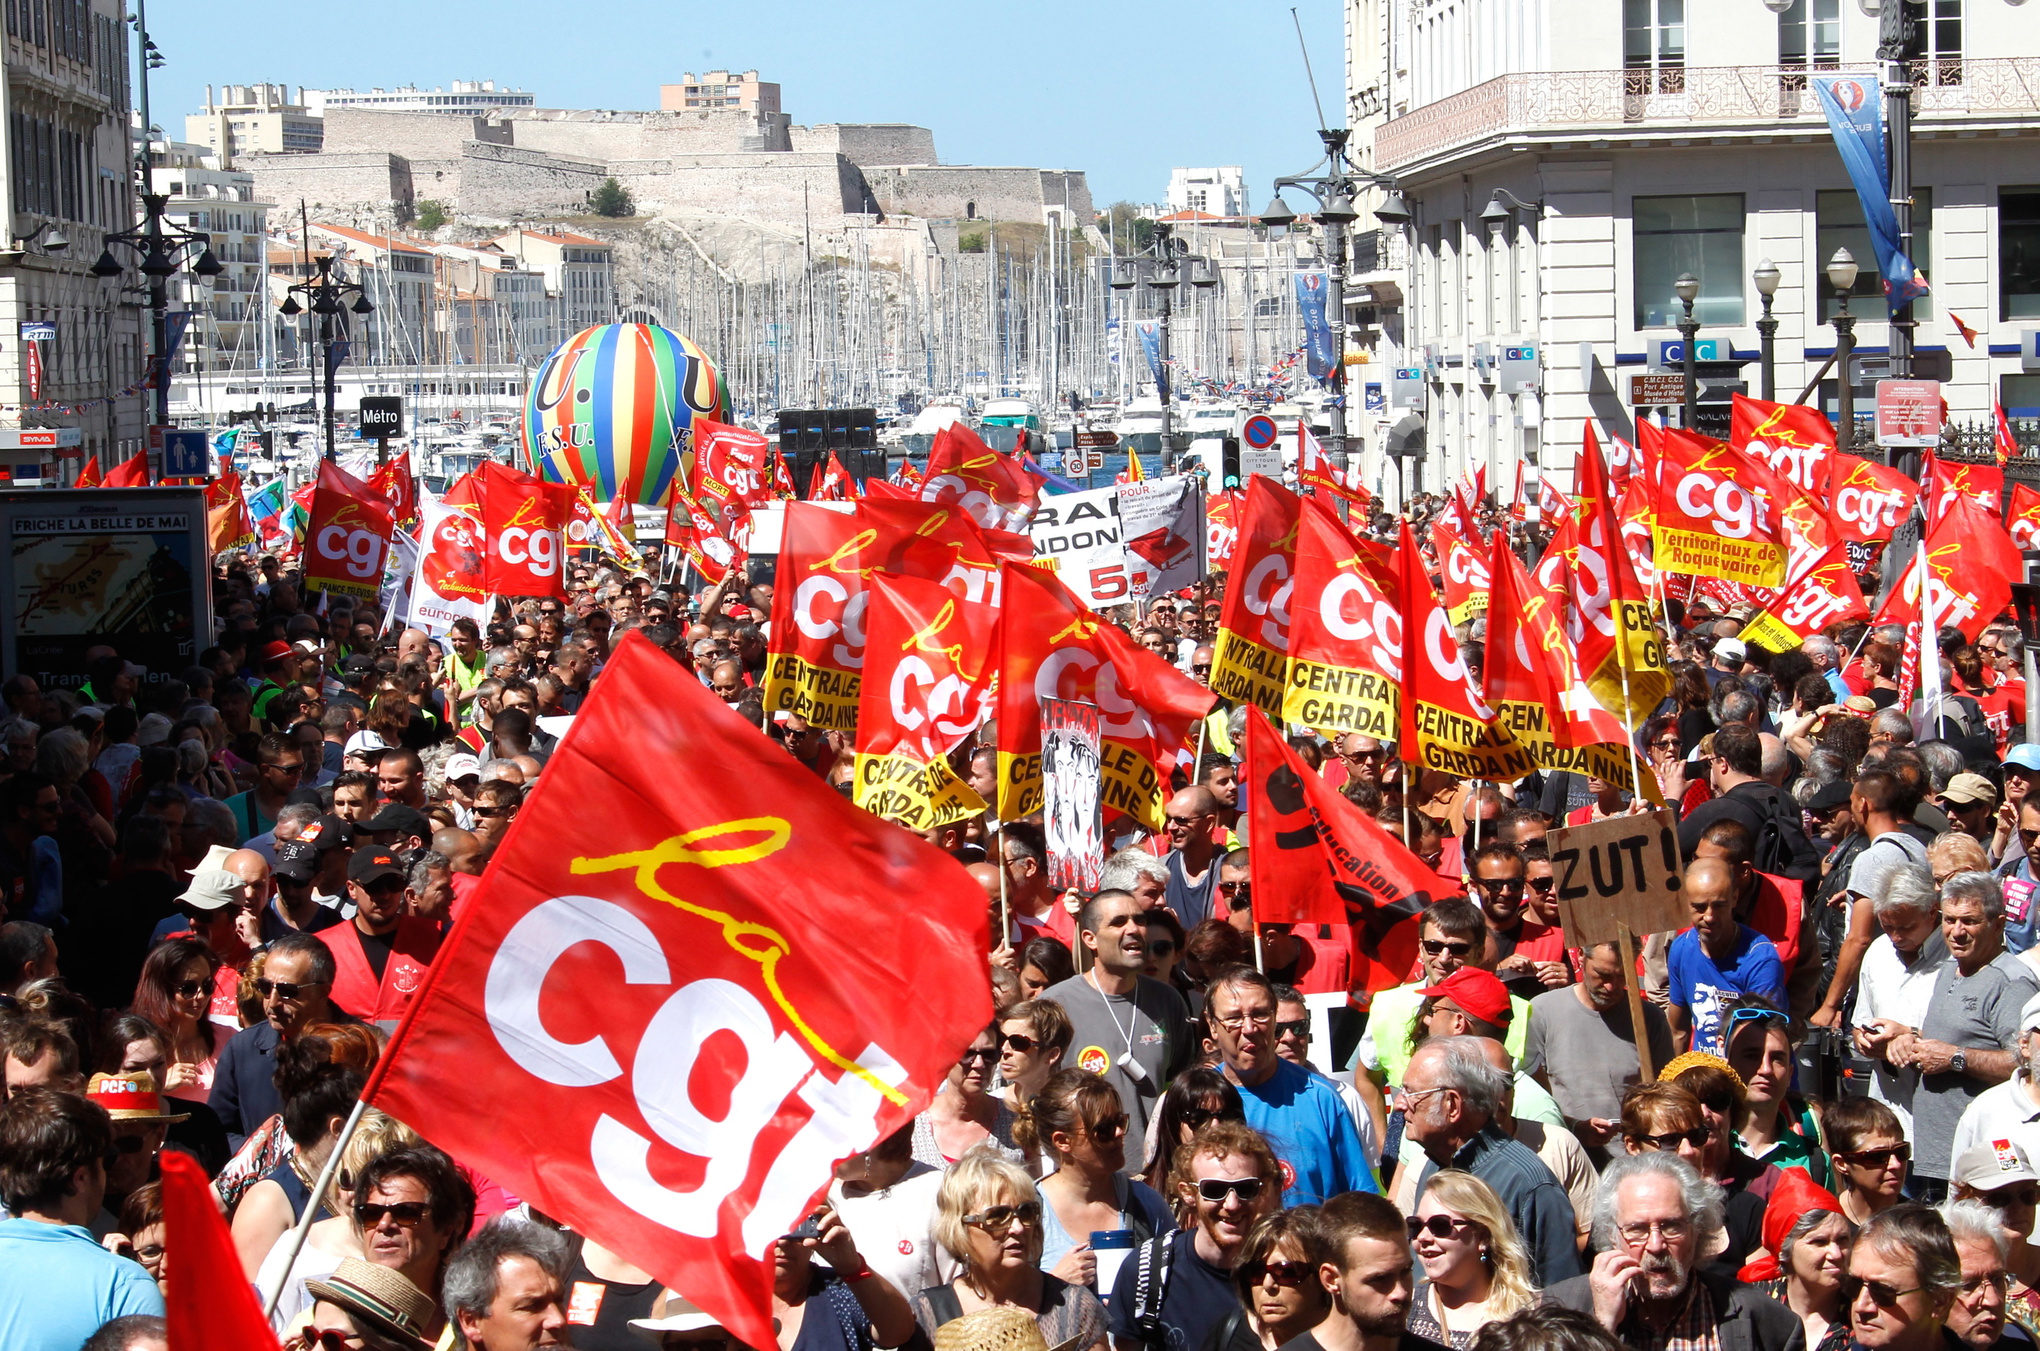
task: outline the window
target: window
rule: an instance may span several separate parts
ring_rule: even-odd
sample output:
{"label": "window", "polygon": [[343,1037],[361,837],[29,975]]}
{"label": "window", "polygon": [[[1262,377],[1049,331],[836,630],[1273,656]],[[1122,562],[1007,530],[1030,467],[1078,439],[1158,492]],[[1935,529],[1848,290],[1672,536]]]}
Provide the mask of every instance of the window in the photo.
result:
{"label": "window", "polygon": [[1925,11],[1913,25],[1913,33],[1906,50],[1907,60],[1929,64],[1915,78],[1941,85],[1959,85],[1962,81],[1962,0],[1926,0],[1921,8]]}
{"label": "window", "polygon": [[1817,69],[1832,69],[1837,66],[1840,50],[1840,0],[1792,0],[1790,7],[1779,15],[1779,62],[1781,66],[1805,67],[1810,63]]}
{"label": "window", "polygon": [[1998,217],[2000,316],[2002,320],[2040,318],[2040,186],[2000,189]]}
{"label": "window", "polygon": [[1638,329],[1675,326],[1683,312],[1673,290],[1677,277],[1689,272],[1701,281],[1694,315],[1704,326],[1741,325],[1745,320],[1744,210],[1741,193],[1632,198],[1634,321]]}
{"label": "window", "polygon": [[1624,67],[1632,73],[1625,82],[1628,94],[1681,93],[1684,88],[1684,0],[1624,0]]}
{"label": "window", "polygon": [[[1811,265],[1818,276],[1822,323],[1829,321],[1838,309],[1835,290],[1825,277],[1825,266],[1839,248],[1846,247],[1860,266],[1857,281],[1850,293],[1853,310],[1860,316],[1882,316],[1882,309],[1857,303],[1864,298],[1881,300],[1883,289],[1881,272],[1861,208],[1860,200],[1852,189],[1819,191],[1816,196],[1817,228],[1815,257]],[[1912,260],[1920,272],[1931,277],[1931,239],[1932,193],[1930,188],[1914,188]],[[1914,302],[1914,317],[1923,319],[1930,312],[1931,294]]]}

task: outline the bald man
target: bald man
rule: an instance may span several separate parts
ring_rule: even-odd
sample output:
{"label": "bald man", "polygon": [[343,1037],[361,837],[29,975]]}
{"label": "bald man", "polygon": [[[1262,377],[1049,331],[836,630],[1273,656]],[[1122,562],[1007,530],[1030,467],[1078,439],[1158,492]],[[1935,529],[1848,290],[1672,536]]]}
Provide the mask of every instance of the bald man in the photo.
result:
{"label": "bald man", "polygon": [[263,944],[260,919],[272,896],[272,867],[262,854],[253,849],[243,848],[234,851],[223,860],[221,867],[241,878],[243,883],[237,903],[234,924],[236,935],[252,949],[259,950]]}
{"label": "bald man", "polygon": [[431,639],[428,632],[416,628],[406,628],[399,636],[397,657],[400,662],[414,657],[422,659],[427,658],[430,651]]}
{"label": "bald man", "polygon": [[1680,933],[1667,949],[1668,987],[1667,1017],[1675,1049],[1701,1051],[1725,1057],[1724,1042],[1729,1009],[1755,998],[1783,1011],[1786,1007],[1785,972],[1772,940],[1733,917],[1741,886],[1737,871],[1721,858],[1695,858],[1686,868],[1680,895],[1688,906],[1694,926]]}
{"label": "bald man", "polygon": [[1165,860],[1169,875],[1163,903],[1176,913],[1186,932],[1211,915],[1217,875],[1214,833],[1219,809],[1218,799],[1210,789],[1196,785],[1177,794],[1166,803],[1166,831],[1172,849]]}

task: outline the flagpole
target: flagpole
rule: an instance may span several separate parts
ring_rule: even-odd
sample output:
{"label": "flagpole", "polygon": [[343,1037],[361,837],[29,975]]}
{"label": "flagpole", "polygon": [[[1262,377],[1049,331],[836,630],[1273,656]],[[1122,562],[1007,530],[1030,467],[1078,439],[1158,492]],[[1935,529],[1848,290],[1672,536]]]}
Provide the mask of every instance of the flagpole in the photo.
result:
{"label": "flagpole", "polygon": [[305,1202],[302,1214],[292,1232],[288,1256],[279,1273],[276,1286],[264,1297],[264,1320],[272,1320],[296,1262],[303,1249],[309,1230],[319,1212],[324,1197],[339,1167],[342,1157],[359,1125],[368,1106],[366,1093],[354,1105]]}

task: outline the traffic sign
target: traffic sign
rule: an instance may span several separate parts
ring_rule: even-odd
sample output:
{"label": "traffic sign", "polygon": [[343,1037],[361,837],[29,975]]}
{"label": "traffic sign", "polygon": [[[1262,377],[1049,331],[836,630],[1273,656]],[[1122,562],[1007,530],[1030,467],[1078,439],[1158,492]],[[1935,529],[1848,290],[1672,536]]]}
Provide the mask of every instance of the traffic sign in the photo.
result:
{"label": "traffic sign", "polygon": [[398,396],[365,396],[360,401],[359,415],[361,435],[365,438],[383,439],[401,436],[403,432],[402,399]]}
{"label": "traffic sign", "polygon": [[1240,456],[1240,469],[1243,480],[1257,474],[1277,481],[1281,478],[1283,469],[1282,454],[1279,450],[1256,450],[1242,449]]}
{"label": "traffic sign", "polygon": [[1109,430],[1095,430],[1083,429],[1076,432],[1075,444],[1080,447],[1099,447],[1108,449],[1116,446],[1118,441],[1117,434]]}
{"label": "traffic sign", "polygon": [[1943,407],[1939,381],[1885,379],[1876,383],[1876,440],[1879,445],[1925,447],[1938,445],[1943,419]]}
{"label": "traffic sign", "polygon": [[1637,408],[1670,406],[1682,404],[1684,399],[1684,380],[1681,374],[1645,374],[1631,376],[1631,406]]}
{"label": "traffic sign", "polygon": [[196,478],[210,474],[209,436],[204,430],[165,429],[162,437],[161,478]]}
{"label": "traffic sign", "polygon": [[1264,450],[1274,446],[1279,436],[1279,431],[1273,419],[1265,415],[1257,414],[1247,419],[1242,428],[1241,438],[1245,446],[1257,450]]}

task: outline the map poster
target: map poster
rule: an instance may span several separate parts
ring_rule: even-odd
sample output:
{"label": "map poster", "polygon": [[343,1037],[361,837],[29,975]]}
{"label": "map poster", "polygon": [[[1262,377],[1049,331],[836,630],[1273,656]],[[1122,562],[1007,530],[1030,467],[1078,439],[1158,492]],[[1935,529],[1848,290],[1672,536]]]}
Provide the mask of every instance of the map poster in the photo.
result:
{"label": "map poster", "polygon": [[1101,804],[1101,732],[1099,707],[1086,702],[1048,698],[1041,701],[1041,760],[1044,795],[1043,814],[1050,886],[1058,890],[1076,889],[1088,894],[1099,889],[1104,858],[1104,837]]}
{"label": "map poster", "polygon": [[28,674],[46,688],[75,688],[86,682],[87,652],[104,645],[146,670],[145,679],[175,679],[212,640],[206,504],[203,488],[76,489],[0,492],[0,510],[7,546],[0,560],[0,593],[6,597],[10,622],[0,656],[5,675]]}

